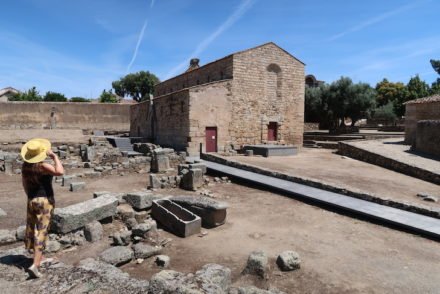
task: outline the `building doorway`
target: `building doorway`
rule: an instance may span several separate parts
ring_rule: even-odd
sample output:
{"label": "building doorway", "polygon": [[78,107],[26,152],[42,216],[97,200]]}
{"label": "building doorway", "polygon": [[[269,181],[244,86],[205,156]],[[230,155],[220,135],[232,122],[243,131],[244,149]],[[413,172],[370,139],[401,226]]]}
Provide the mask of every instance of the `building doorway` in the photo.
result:
{"label": "building doorway", "polygon": [[206,127],[205,133],[206,141],[206,152],[217,152],[217,127]]}
{"label": "building doorway", "polygon": [[268,127],[268,141],[277,141],[277,122],[269,122]]}

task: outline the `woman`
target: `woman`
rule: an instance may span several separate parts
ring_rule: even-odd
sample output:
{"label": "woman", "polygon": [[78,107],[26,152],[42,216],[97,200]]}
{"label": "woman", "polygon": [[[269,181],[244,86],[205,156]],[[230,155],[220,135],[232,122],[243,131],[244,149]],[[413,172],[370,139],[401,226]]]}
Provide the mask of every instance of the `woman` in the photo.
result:
{"label": "woman", "polygon": [[[43,251],[45,248],[51,216],[55,204],[52,183],[53,176],[60,176],[64,174],[64,169],[57,155],[52,152],[50,141],[43,139],[32,139],[23,146],[21,150],[21,155],[24,161],[22,169],[22,178],[23,186],[28,198],[27,211],[27,223],[25,239],[25,243],[26,249],[34,254],[33,263],[28,270],[31,276],[38,278],[42,276],[38,270],[43,258]],[[54,166],[44,161],[48,155],[54,161]]]}

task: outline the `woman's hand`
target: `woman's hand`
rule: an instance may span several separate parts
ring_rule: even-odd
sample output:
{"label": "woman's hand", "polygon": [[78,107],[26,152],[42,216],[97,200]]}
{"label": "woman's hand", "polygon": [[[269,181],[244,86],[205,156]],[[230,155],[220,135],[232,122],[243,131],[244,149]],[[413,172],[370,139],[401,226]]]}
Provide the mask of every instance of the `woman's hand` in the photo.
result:
{"label": "woman's hand", "polygon": [[51,149],[50,149],[46,151],[46,154],[52,159],[54,159],[56,155],[55,154]]}

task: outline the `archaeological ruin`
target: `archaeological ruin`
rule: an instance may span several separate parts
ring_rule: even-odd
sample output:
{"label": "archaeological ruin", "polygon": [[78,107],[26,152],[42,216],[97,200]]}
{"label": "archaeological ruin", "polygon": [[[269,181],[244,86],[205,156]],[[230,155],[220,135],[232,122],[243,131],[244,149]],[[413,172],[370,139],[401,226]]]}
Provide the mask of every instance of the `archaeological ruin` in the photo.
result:
{"label": "archaeological ruin", "polygon": [[239,149],[244,145],[265,144],[286,144],[298,147],[302,146],[304,122],[304,63],[273,43],[267,43],[260,46],[232,54],[199,67],[194,59],[188,71],[156,85],[154,100],[131,106],[131,117],[130,136],[146,138],[159,145],[167,146],[193,154],[198,154],[200,144],[202,144],[202,151],[211,152]]}
{"label": "archaeological ruin", "polygon": [[440,95],[434,95],[429,97],[412,100],[405,103],[406,107],[405,120],[405,142],[412,145],[415,150],[436,156],[440,156]]}

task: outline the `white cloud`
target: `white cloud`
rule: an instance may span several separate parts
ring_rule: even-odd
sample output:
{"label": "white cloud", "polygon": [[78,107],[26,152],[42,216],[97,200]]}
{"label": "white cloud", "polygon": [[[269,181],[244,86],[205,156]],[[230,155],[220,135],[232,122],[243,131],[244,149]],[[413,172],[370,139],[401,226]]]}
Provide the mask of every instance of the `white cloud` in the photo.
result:
{"label": "white cloud", "polygon": [[165,79],[167,79],[183,71],[183,70],[188,64],[190,59],[196,57],[201,53],[219,36],[228,29],[237,21],[252,7],[256,0],[244,0],[234,11],[219,27],[200,43],[198,45],[194,51],[192,52],[190,56],[169,71]]}
{"label": "white cloud", "polygon": [[415,7],[428,2],[431,2],[432,0],[420,1],[413,2],[395,9],[376,16],[362,22],[340,33],[334,35],[330,37],[327,41],[333,41],[341,38],[348,34],[358,31],[375,24],[383,21],[405,11],[407,11]]}

